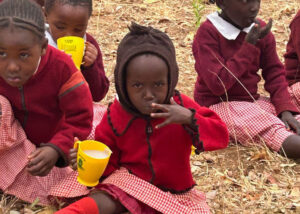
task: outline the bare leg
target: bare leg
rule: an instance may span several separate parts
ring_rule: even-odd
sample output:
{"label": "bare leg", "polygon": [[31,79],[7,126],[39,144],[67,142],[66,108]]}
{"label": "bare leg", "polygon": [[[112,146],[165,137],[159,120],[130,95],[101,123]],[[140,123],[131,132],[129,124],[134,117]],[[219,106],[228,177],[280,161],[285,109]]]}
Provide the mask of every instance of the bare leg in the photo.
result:
{"label": "bare leg", "polygon": [[289,158],[296,159],[300,158],[300,136],[298,135],[292,135],[288,137],[287,137],[283,143],[280,151],[278,152],[282,155],[286,155]]}
{"label": "bare leg", "polygon": [[90,197],[94,199],[98,207],[99,211],[100,214],[118,214],[127,211],[125,207],[118,201],[113,199],[110,195],[103,191],[98,191],[100,192],[96,192],[90,195]]}

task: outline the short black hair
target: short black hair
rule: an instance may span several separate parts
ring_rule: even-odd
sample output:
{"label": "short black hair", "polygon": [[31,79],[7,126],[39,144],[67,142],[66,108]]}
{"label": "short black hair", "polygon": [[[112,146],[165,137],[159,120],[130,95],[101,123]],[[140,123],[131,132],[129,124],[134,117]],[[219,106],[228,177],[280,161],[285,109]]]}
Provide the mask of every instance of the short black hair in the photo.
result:
{"label": "short black hair", "polygon": [[21,28],[29,30],[35,34],[41,39],[45,38],[45,22],[43,13],[41,8],[36,2],[29,0],[5,0],[0,3],[0,29],[3,28],[8,27],[12,25]]}
{"label": "short black hair", "polygon": [[89,16],[91,16],[93,8],[93,4],[92,0],[45,0],[45,4],[44,6],[46,13],[50,13],[51,10],[56,2],[60,4],[68,4],[74,6],[81,6],[88,7],[89,11]]}

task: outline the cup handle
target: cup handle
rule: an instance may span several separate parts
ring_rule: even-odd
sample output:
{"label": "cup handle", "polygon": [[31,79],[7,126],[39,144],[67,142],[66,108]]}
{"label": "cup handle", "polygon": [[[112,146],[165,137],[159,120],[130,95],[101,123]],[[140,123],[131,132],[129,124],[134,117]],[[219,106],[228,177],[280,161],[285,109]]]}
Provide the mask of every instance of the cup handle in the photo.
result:
{"label": "cup handle", "polygon": [[79,141],[75,141],[73,148],[76,149],[78,149],[79,145],[81,142],[82,141],[77,140]]}

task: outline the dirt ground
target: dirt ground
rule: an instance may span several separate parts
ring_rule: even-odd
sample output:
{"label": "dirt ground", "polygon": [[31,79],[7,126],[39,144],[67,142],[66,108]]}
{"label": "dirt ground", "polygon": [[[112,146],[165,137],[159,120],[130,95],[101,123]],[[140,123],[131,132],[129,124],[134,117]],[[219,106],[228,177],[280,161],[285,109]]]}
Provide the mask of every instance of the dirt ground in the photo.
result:
{"label": "dirt ground", "polygon": [[[228,149],[212,152],[207,152],[200,155],[191,157],[192,170],[199,189],[206,193],[207,199],[213,213],[300,213],[300,167],[299,163],[284,158],[262,147],[245,148],[232,141]],[[117,45],[124,35],[128,32],[127,27],[132,21],[145,25],[150,25],[166,32],[172,39],[176,47],[178,64],[180,69],[180,76],[177,89],[192,97],[196,75],[194,68],[194,61],[191,50],[191,44],[197,28],[195,24],[196,16],[193,10],[193,0],[94,0],[94,9],[88,30],[99,42],[103,55],[103,59],[107,75],[111,81],[110,90],[103,102],[106,104],[112,100],[115,94],[113,76],[113,70],[115,63]],[[259,17],[266,21],[270,18],[274,19],[272,29],[277,41],[277,50],[281,60],[284,53],[289,34],[288,24],[300,7],[300,0],[262,0],[261,5],[261,10]],[[213,5],[204,4],[204,8],[198,16],[203,22],[206,15],[218,9]],[[263,81],[260,90],[263,94],[268,94],[262,89]],[[49,210],[42,213],[53,213]]]}

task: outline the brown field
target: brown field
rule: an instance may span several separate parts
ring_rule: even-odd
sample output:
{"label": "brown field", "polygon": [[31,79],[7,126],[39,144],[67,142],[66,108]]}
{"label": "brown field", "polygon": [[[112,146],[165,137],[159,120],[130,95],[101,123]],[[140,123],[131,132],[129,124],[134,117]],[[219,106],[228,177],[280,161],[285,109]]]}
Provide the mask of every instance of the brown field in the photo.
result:
{"label": "brown field", "polygon": [[[192,156],[191,161],[193,174],[199,189],[206,193],[212,213],[300,213],[300,164],[282,157],[270,151],[264,147],[247,148],[232,142],[228,149],[212,152],[207,152],[197,156]],[[172,38],[176,48],[178,62],[180,69],[180,77],[177,89],[192,97],[196,73],[194,69],[194,61],[191,50],[191,44],[197,28],[195,24],[196,17],[193,11],[193,0],[151,0],[132,0],[94,0],[94,9],[88,30],[98,41],[102,50],[104,63],[107,75],[111,81],[111,87],[108,94],[104,100],[105,105],[111,101],[115,94],[113,78],[113,71],[115,63],[117,45],[124,35],[128,32],[127,27],[132,21],[145,25],[151,25],[164,31]],[[273,26],[272,30],[277,40],[277,50],[281,60],[284,53],[289,34],[288,24],[300,7],[300,0],[263,0],[259,17],[266,21],[273,17]],[[205,20],[205,15],[217,9],[214,5],[204,4],[204,8],[199,15],[202,16],[201,22]],[[260,86],[261,93],[268,95],[262,87],[263,81]],[[52,213],[52,211],[48,209],[38,213]],[[4,199],[2,199],[2,206],[5,206]],[[0,202],[0,214],[2,213]]]}

